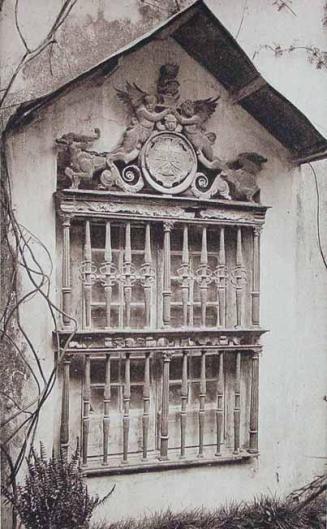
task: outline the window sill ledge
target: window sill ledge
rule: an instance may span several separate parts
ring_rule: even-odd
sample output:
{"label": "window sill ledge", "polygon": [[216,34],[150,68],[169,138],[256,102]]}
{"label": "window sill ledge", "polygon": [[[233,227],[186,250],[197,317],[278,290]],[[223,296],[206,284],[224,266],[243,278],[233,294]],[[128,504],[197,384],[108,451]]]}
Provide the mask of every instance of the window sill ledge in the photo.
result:
{"label": "window sill ledge", "polygon": [[245,463],[254,458],[258,457],[259,453],[252,453],[245,451],[242,451],[238,454],[216,456],[208,458],[204,457],[202,458],[198,457],[191,459],[173,459],[165,461],[160,461],[159,459],[145,462],[139,462],[136,464],[127,464],[121,463],[115,466],[103,465],[100,462],[94,463],[87,468],[82,468],[83,474],[88,477],[107,475],[117,475],[148,472],[156,472],[166,470],[175,470],[183,468],[206,466],[213,466],[227,464]]}

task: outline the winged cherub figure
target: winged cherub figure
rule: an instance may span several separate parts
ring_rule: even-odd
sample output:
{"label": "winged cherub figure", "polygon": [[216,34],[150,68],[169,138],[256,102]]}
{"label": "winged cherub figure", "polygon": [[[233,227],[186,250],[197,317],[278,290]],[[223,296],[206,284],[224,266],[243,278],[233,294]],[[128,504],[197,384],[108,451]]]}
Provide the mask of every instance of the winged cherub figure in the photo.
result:
{"label": "winged cherub figure", "polygon": [[118,98],[127,106],[131,119],[129,124],[118,145],[108,156],[108,161],[122,160],[127,164],[137,157],[142,146],[152,133],[154,128],[155,123],[164,118],[171,111],[168,109],[156,113],[155,108],[157,104],[157,96],[148,94],[138,87],[135,83],[131,84],[127,81],[126,86],[126,91],[122,90],[117,90]]}
{"label": "winged cherub figure", "polygon": [[212,160],[213,158],[212,144],[209,140],[205,130],[205,123],[214,112],[216,108],[219,97],[213,98],[209,98],[202,100],[193,101],[189,100],[184,101],[180,107],[180,112],[176,112],[177,120],[184,126],[183,131],[185,135],[190,141],[198,153],[202,153],[207,159]]}

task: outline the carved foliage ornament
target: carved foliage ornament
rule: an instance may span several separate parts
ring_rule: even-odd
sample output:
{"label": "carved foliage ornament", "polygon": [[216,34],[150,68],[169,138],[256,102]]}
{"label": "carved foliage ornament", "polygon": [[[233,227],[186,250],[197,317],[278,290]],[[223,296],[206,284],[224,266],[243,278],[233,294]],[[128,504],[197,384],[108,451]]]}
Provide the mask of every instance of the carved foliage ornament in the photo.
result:
{"label": "carved foliage ornament", "polygon": [[89,149],[100,136],[100,130],[95,128],[94,135],[85,135],[73,133],[64,134],[55,141],[59,147],[58,160],[58,174],[65,186],[68,180],[72,189],[84,188],[135,193],[158,193],[173,195],[184,193],[205,200],[215,197],[227,200],[233,199],[251,201],[257,200],[259,192],[256,176],[267,159],[254,152],[243,153],[231,161],[223,161],[214,153],[215,133],[206,130],[208,120],[215,113],[219,97],[196,100],[185,99],[181,101],[180,84],[177,79],[179,67],[173,63],[161,66],[155,94],[147,93],[134,83],[126,82],[125,88],[117,90],[118,99],[126,106],[129,118],[129,122],[117,146],[110,151],[101,153]]}

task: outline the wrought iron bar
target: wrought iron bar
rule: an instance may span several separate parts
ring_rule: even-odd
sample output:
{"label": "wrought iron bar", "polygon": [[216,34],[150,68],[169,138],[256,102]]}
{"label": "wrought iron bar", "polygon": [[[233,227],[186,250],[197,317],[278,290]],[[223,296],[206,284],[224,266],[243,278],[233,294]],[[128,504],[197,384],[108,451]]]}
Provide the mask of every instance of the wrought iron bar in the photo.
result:
{"label": "wrought iron bar", "polygon": [[141,283],[144,289],[145,309],[145,322],[147,327],[150,327],[151,323],[151,297],[152,287],[155,277],[155,270],[152,264],[151,241],[151,237],[150,224],[146,224],[145,231],[144,263],[142,266],[140,271],[141,275]]}
{"label": "wrought iron bar", "polygon": [[259,400],[259,358],[258,354],[254,353],[252,357],[252,369],[251,392],[250,419],[250,435],[249,452],[254,454],[258,453],[258,422]]}
{"label": "wrought iron bar", "polygon": [[143,460],[146,461],[148,456],[148,446],[149,424],[150,398],[150,354],[149,352],[145,354],[144,378],[143,393],[143,415],[142,419],[143,435]]}
{"label": "wrought iron bar", "polygon": [[235,384],[234,405],[234,454],[238,454],[240,450],[240,424],[241,402],[240,386],[241,368],[241,353],[237,351],[236,356]]}
{"label": "wrought iron bar", "polygon": [[109,221],[106,222],[105,242],[105,246],[104,261],[100,268],[100,272],[103,278],[102,283],[104,287],[105,292],[106,312],[106,328],[109,329],[111,328],[111,313],[112,293],[112,289],[116,281],[117,270],[115,266],[112,261],[111,229],[111,226]]}
{"label": "wrought iron bar", "polygon": [[173,227],[173,223],[169,221],[164,223],[164,260],[163,283],[163,326],[170,326],[171,320],[171,231]]}
{"label": "wrought iron bar", "polygon": [[188,227],[189,226],[185,225],[183,231],[183,244],[182,259],[182,263],[177,271],[182,290],[183,317],[183,325],[186,327],[188,323],[188,312],[189,298],[191,277],[190,268],[189,256],[188,239]]}
{"label": "wrought iron bar", "polygon": [[216,456],[221,456],[221,446],[223,438],[224,420],[224,352],[219,353],[219,367],[217,389],[217,398],[216,421],[217,435]]}
{"label": "wrought iron bar", "polygon": [[83,325],[85,329],[90,329],[92,325],[91,313],[92,289],[92,285],[96,277],[96,268],[92,261],[91,235],[90,230],[90,221],[86,221],[85,226],[85,235],[84,256],[84,260],[81,264],[80,268],[80,272],[83,284],[84,304],[84,318]]}
{"label": "wrought iron bar", "polygon": [[261,227],[256,226],[253,230],[253,252],[252,275],[252,325],[259,326],[260,318],[260,254],[260,241]]}
{"label": "wrought iron bar", "polygon": [[105,367],[105,381],[103,403],[104,407],[103,422],[103,463],[105,466],[108,462],[108,446],[109,442],[110,420],[110,410],[111,390],[110,359],[110,354],[106,354]]}
{"label": "wrought iron bar", "polygon": [[82,397],[83,401],[82,431],[82,463],[85,467],[87,465],[88,451],[89,424],[90,418],[89,419],[90,406],[90,355],[87,354],[85,357],[84,366],[84,374],[83,393]]}
{"label": "wrought iron bar", "polygon": [[123,395],[123,463],[128,463],[128,455],[129,433],[130,421],[129,412],[131,392],[130,381],[130,353],[126,352],[125,367],[125,381]]}
{"label": "wrought iron bar", "polygon": [[225,228],[221,226],[220,231],[219,245],[218,260],[218,264],[215,271],[215,280],[217,287],[218,300],[217,311],[217,326],[225,327],[226,323],[226,296],[227,274],[226,262],[225,245]]}
{"label": "wrought iron bar", "polygon": [[66,356],[63,362],[63,378],[62,401],[61,421],[60,436],[60,441],[61,449],[65,452],[67,452],[69,445],[69,422],[70,400],[69,398],[70,394],[70,357]]}
{"label": "wrought iron bar", "polygon": [[233,273],[232,278],[232,282],[235,288],[236,294],[236,326],[241,328],[242,322],[242,314],[243,292],[244,286],[246,282],[247,277],[246,270],[244,265],[242,243],[242,228],[238,226],[237,231],[236,259],[236,264]]}
{"label": "wrought iron bar", "polygon": [[132,285],[134,281],[135,276],[132,263],[131,242],[131,226],[129,222],[126,224],[125,239],[125,249],[123,269],[123,275],[122,273],[124,288],[126,324],[127,327],[130,327],[131,319],[131,309],[132,289]]}
{"label": "wrought iron bar", "polygon": [[200,265],[196,272],[196,279],[198,283],[200,289],[201,309],[201,327],[206,325],[207,298],[207,293],[208,287],[212,280],[212,273],[208,265],[207,239],[207,228],[205,225],[202,229],[202,239],[201,252]]}
{"label": "wrought iron bar", "polygon": [[203,457],[204,441],[205,417],[205,411],[206,389],[206,351],[202,349],[201,354],[201,361],[200,382],[199,405],[199,450],[198,457]]}
{"label": "wrought iron bar", "polygon": [[162,392],[161,414],[160,435],[160,460],[168,460],[168,451],[169,429],[168,421],[169,411],[169,385],[170,369],[171,353],[163,353],[163,369]]}
{"label": "wrought iron bar", "polygon": [[70,242],[70,236],[71,220],[69,216],[65,216],[62,223],[63,227],[63,265],[62,269],[63,273],[62,278],[62,307],[63,313],[62,317],[63,327],[68,330],[71,326],[71,320],[69,317],[71,310],[71,265]]}
{"label": "wrought iron bar", "polygon": [[182,360],[182,374],[181,397],[181,410],[180,414],[181,434],[181,440],[180,457],[181,459],[185,458],[186,431],[187,406],[188,390],[188,375],[187,371],[188,357],[188,352],[184,350]]}

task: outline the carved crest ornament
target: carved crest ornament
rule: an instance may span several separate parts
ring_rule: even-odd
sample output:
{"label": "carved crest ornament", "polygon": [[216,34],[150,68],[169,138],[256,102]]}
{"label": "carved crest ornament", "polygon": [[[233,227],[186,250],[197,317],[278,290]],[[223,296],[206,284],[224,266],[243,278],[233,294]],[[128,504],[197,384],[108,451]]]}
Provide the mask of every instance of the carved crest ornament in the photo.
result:
{"label": "carved crest ornament", "polygon": [[180,84],[177,78],[179,69],[178,65],[172,64],[161,65],[156,94],[148,94],[135,84],[127,82],[124,90],[116,89],[118,98],[127,108],[129,122],[117,146],[109,152],[99,153],[90,149],[95,141],[100,138],[100,129],[95,129],[93,135],[84,135],[70,132],[55,140],[59,149],[58,158],[58,183],[63,187],[93,189],[131,193],[139,192],[153,194],[194,196],[200,199],[218,198],[227,200],[258,201],[259,188],[255,177],[267,160],[262,156],[253,152],[241,153],[235,160],[225,161],[216,156],[214,152],[216,134],[206,130],[207,122],[216,110],[219,97],[199,100],[181,99],[180,92]]}

